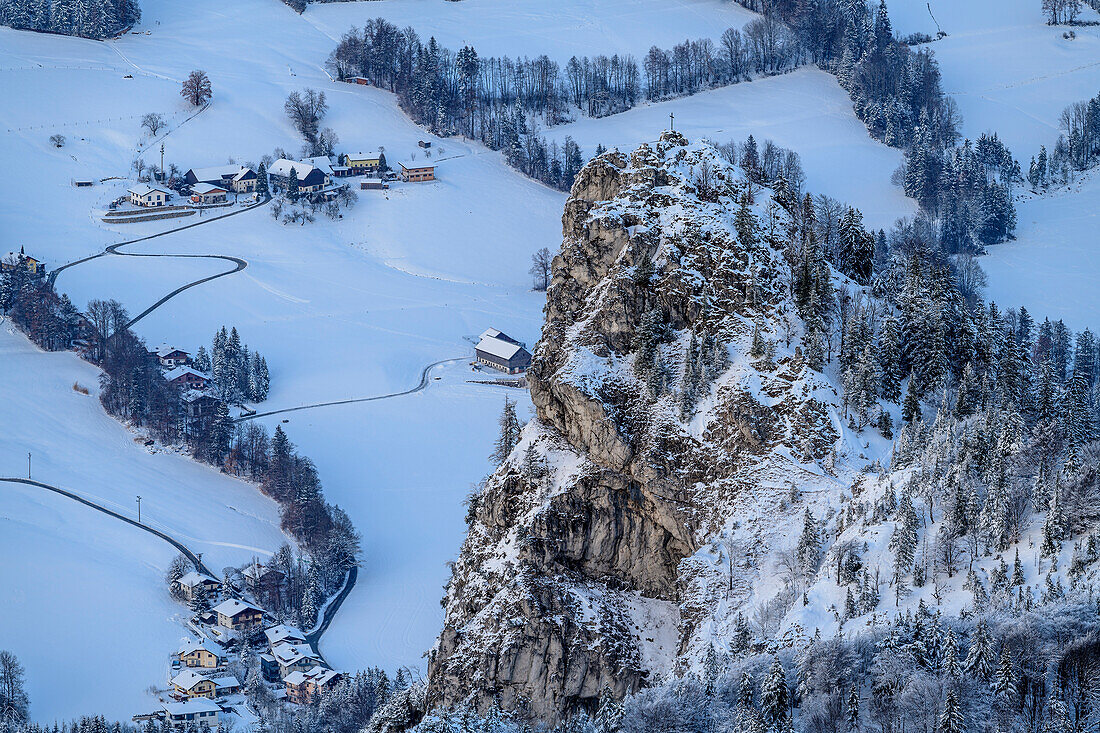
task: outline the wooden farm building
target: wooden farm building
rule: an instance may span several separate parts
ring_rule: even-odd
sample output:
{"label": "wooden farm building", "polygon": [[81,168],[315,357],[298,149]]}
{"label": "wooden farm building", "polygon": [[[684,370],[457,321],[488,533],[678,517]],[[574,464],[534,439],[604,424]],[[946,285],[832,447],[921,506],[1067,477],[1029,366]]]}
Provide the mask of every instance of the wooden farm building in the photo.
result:
{"label": "wooden farm building", "polygon": [[511,374],[520,373],[529,367],[531,360],[531,356],[522,343],[495,329],[487,329],[481,336],[475,350],[477,362]]}

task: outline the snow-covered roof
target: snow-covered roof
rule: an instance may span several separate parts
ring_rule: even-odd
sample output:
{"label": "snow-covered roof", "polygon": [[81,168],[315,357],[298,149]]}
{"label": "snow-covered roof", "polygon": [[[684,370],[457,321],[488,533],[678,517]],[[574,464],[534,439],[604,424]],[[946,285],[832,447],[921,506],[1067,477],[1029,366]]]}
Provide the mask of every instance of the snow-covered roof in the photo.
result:
{"label": "snow-covered roof", "polygon": [[521,344],[502,338],[503,334],[496,336],[483,336],[477,345],[478,350],[503,359],[510,359],[518,353],[523,347]]}
{"label": "snow-covered roof", "polygon": [[262,612],[264,610],[253,604],[239,599],[232,598],[224,601],[212,609],[216,613],[231,617],[249,609]]}
{"label": "snow-covered roof", "polygon": [[319,685],[324,685],[331,681],[341,674],[337,672],[320,666],[316,666],[305,673],[306,678],[311,678]]}
{"label": "snow-covered roof", "polygon": [[216,192],[228,193],[226,189],[206,182],[200,182],[195,184],[191,188],[192,192],[201,195]]}
{"label": "snow-covered roof", "polygon": [[268,640],[269,644],[274,645],[287,640],[294,640],[305,641],[305,636],[300,629],[295,627],[283,624],[279,624],[265,630],[265,634]]}
{"label": "snow-covered roof", "polygon": [[305,673],[302,671],[298,670],[291,673],[284,678],[284,682],[287,684],[297,686],[302,684],[307,680]]}
{"label": "snow-covered roof", "polygon": [[180,395],[181,400],[187,403],[193,403],[200,399],[205,398],[214,400],[218,399],[202,390],[191,389],[184,392]]}
{"label": "snow-covered roof", "polygon": [[214,684],[216,688],[229,688],[240,687],[240,681],[233,675],[224,675],[222,676],[209,678]]}
{"label": "snow-covered roof", "polygon": [[197,181],[216,181],[231,178],[234,180],[238,180],[252,170],[244,166],[229,164],[230,165],[216,166],[190,170],[195,177]]}
{"label": "snow-covered roof", "polygon": [[168,381],[172,381],[181,377],[187,374],[192,374],[206,380],[210,378],[201,372],[186,366],[178,366],[164,373],[164,378]]}
{"label": "snow-covered roof", "polygon": [[297,161],[293,161],[286,159],[280,159],[272,163],[268,171],[272,175],[283,177],[289,177],[292,168],[294,169],[299,180],[305,178],[313,170],[314,166],[309,162]]}
{"label": "snow-covered roof", "polygon": [[398,163],[405,170],[425,168],[435,168],[434,163],[430,160],[421,161],[409,160]]}
{"label": "snow-covered roof", "polygon": [[[194,587],[205,582],[211,582],[221,584],[218,580],[204,573],[200,573],[196,571],[190,571],[179,578],[177,582],[181,585],[187,587]],[[174,368],[173,372],[179,370]]]}
{"label": "snow-covered roof", "polygon": [[283,666],[305,659],[320,661],[318,656],[314,653],[311,647],[306,643],[295,644],[284,642],[275,646],[272,651],[273,655],[278,663]]}
{"label": "snow-covered roof", "polygon": [[198,697],[182,702],[163,703],[162,707],[169,715],[176,716],[188,714],[211,713],[217,713],[222,711],[222,708],[216,703],[206,698]]}
{"label": "snow-covered roof", "polygon": [[214,642],[208,639],[204,639],[198,640],[190,638],[181,643],[178,654],[183,655],[191,654],[200,650],[205,650],[220,658],[225,656],[223,648]]}
{"label": "snow-covered roof", "polygon": [[331,159],[327,156],[320,156],[318,157],[306,158],[301,162],[320,169],[327,174],[333,174]]}
{"label": "snow-covered roof", "polygon": [[192,669],[185,669],[172,679],[172,684],[184,690],[190,690],[201,682],[206,680],[207,678],[199,674]]}
{"label": "snow-covered roof", "polygon": [[147,184],[140,184],[128,189],[128,192],[141,197],[143,197],[153,192],[158,191],[167,195],[169,195],[169,191],[163,188],[151,186]]}
{"label": "snow-covered roof", "polygon": [[280,573],[282,572],[274,568],[271,568],[258,563],[250,564],[242,571],[242,575],[254,580],[260,580],[266,575],[272,573]]}
{"label": "snow-covered roof", "polygon": [[382,153],[379,151],[368,151],[366,152],[358,152],[345,154],[346,159],[355,161],[366,160],[380,160]]}
{"label": "snow-covered roof", "polygon": [[175,346],[168,344],[160,344],[152,351],[159,357],[165,357],[173,353],[178,352],[187,355],[187,352]]}
{"label": "snow-covered roof", "polygon": [[480,334],[479,339],[492,338],[498,337],[504,335],[503,332],[493,328],[488,328]]}

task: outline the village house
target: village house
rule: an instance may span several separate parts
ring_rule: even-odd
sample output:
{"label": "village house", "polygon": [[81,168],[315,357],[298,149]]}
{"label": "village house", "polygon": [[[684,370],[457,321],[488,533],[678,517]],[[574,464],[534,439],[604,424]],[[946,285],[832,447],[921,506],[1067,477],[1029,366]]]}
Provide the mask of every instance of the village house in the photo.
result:
{"label": "village house", "polygon": [[271,682],[275,682],[279,681],[279,667],[274,655],[267,653],[262,653],[258,655],[260,662],[262,675],[265,680]]}
{"label": "village house", "polygon": [[210,680],[214,685],[215,697],[222,697],[240,692],[241,685],[238,679],[233,675],[221,675],[223,676],[211,677]]}
{"label": "village house", "polygon": [[477,362],[505,372],[511,374],[516,374],[522,372],[530,366],[531,356],[522,343],[495,329],[490,328],[481,334],[480,339],[475,349]]}
{"label": "village house", "polygon": [[189,668],[184,670],[172,678],[170,687],[174,695],[186,699],[198,697],[213,699],[215,695],[215,685],[212,680],[201,675],[193,669]]}
{"label": "village house", "polygon": [[186,366],[179,366],[164,373],[164,379],[174,386],[182,390],[205,390],[209,385],[210,379],[204,374]]}
{"label": "village house", "polygon": [[183,365],[189,364],[191,360],[189,353],[169,344],[162,344],[151,350],[150,353],[155,356],[160,364],[171,369]]}
{"label": "village house", "polygon": [[26,268],[31,275],[37,277],[45,274],[46,269],[44,263],[32,257],[26,255],[22,245],[18,254],[11,252],[0,262],[0,272],[11,271],[21,266]]}
{"label": "village house", "polygon": [[212,731],[217,727],[217,716],[222,711],[221,707],[212,701],[204,698],[196,698],[181,702],[167,703],[163,704],[163,717],[175,728],[181,728],[191,725],[196,725],[206,722]]}
{"label": "village house", "polygon": [[285,191],[288,187],[292,169],[298,178],[298,189],[300,193],[312,193],[320,190],[330,183],[329,176],[322,170],[307,162],[280,159],[271,164],[269,171],[272,186],[277,189]]}
{"label": "village house", "polygon": [[324,174],[330,178],[345,177],[351,175],[351,171],[348,167],[338,164],[334,165],[331,158],[327,156],[319,156],[317,157],[305,158],[301,162],[309,164],[316,168],[320,169]]}
{"label": "village house", "polygon": [[212,418],[222,401],[215,397],[204,392],[192,389],[184,392],[180,395],[184,416],[184,427],[188,434],[194,436],[204,434],[208,422]]}
{"label": "village house", "polygon": [[284,579],[284,573],[277,569],[263,565],[255,561],[242,570],[242,575],[247,589],[254,594],[265,595],[278,592]]}
{"label": "village house", "polygon": [[388,184],[379,178],[375,177],[368,177],[361,181],[360,185],[362,190],[380,190],[389,188]]}
{"label": "village house", "polygon": [[221,583],[211,576],[195,571],[190,571],[182,576],[174,582],[174,586],[177,588],[184,599],[189,600],[193,598],[200,588],[209,596],[219,591],[221,587]]}
{"label": "village house", "polygon": [[418,163],[410,161],[399,163],[400,169],[400,176],[403,181],[410,182],[422,182],[435,180],[434,165],[426,163]]}
{"label": "village house", "polygon": [[300,644],[306,642],[306,637],[300,630],[295,627],[283,624],[279,624],[265,630],[265,634],[270,647],[274,647],[282,643]]}
{"label": "village house", "polygon": [[336,684],[341,678],[342,674],[318,665],[306,671],[296,671],[287,676],[284,681],[286,686],[287,699],[297,704],[308,704],[319,699],[322,691]]}
{"label": "village house", "polygon": [[203,182],[195,184],[191,187],[191,201],[198,204],[209,205],[221,203],[225,203],[228,198],[228,190],[222,187],[212,184]]}
{"label": "village house", "polygon": [[212,609],[216,616],[218,625],[226,629],[237,631],[253,629],[261,625],[263,618],[263,610],[257,606],[246,601],[235,599],[227,599]]}
{"label": "village house", "polygon": [[196,169],[189,169],[184,176],[185,182],[192,187],[200,183],[205,183],[224,188],[235,193],[249,193],[255,191],[259,175],[249,167],[237,165],[226,165]]}
{"label": "village house", "polygon": [[185,666],[208,669],[216,669],[225,659],[225,653],[221,646],[207,639],[196,640],[188,639],[182,643],[177,653],[178,660]]}
{"label": "village house", "polygon": [[136,206],[147,207],[157,207],[164,206],[170,198],[171,193],[166,189],[145,184],[138,184],[138,185],[128,189],[129,197],[131,203]]}
{"label": "village house", "polygon": [[305,671],[321,663],[321,659],[307,643],[296,643],[284,642],[273,647],[272,653],[279,667],[280,673],[283,678],[295,671]]}
{"label": "village house", "polygon": [[340,160],[342,165],[349,169],[352,175],[371,175],[383,170],[386,166],[385,155],[380,151],[348,153],[341,156]]}

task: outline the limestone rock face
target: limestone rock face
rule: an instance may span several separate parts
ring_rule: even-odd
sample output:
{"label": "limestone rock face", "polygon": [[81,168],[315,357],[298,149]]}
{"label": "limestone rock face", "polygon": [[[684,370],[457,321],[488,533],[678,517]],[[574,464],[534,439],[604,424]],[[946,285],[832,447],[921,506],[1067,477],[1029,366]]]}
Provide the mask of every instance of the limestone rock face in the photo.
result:
{"label": "limestone rock face", "polygon": [[[747,493],[760,489],[784,462],[814,462],[826,456],[836,440],[834,404],[821,396],[823,386],[796,350],[802,327],[789,300],[790,276],[778,239],[788,213],[767,201],[767,190],[754,189],[707,144],[689,144],[676,132],[626,155],[613,150],[592,160],[579,174],[564,209],[562,249],[554,260],[543,331],[527,378],[538,416],[524,429],[521,443],[469,504],[469,532],[447,588],[445,627],[429,660],[429,706],[472,703],[483,711],[495,705],[552,723],[579,709],[593,709],[603,694],[620,696],[680,671],[702,650],[704,628],[719,605],[736,607],[737,597],[717,598],[709,543],[736,518]],[[769,343],[768,354],[749,354],[763,340]]]}

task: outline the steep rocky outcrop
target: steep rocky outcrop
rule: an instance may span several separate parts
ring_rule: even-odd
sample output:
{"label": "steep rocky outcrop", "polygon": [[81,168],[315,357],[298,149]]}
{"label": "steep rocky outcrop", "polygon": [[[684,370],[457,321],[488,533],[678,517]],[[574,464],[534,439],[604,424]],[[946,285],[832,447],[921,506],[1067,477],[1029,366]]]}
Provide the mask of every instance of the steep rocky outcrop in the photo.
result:
{"label": "steep rocky outcrop", "polygon": [[[668,133],[628,155],[611,151],[592,160],[578,176],[564,210],[562,250],[554,261],[542,335],[528,377],[537,416],[524,430],[521,442],[469,505],[469,533],[446,591],[446,624],[429,661],[429,706],[474,702],[482,711],[496,705],[551,722],[578,708],[593,708],[603,694],[621,695],[684,669],[737,608],[762,595],[750,582],[733,587],[733,542],[744,548],[735,562],[753,577],[754,542],[784,542],[790,475],[824,477],[841,430],[833,389],[804,363],[799,346],[802,327],[790,299],[790,275],[780,247],[792,223],[787,212],[709,147]],[[726,557],[715,547],[726,537]]]}

